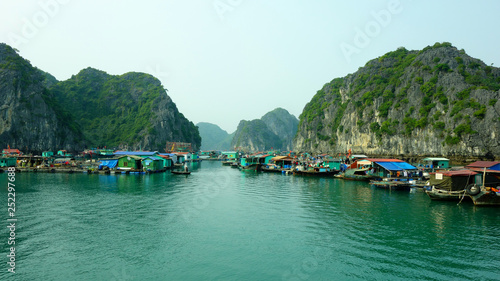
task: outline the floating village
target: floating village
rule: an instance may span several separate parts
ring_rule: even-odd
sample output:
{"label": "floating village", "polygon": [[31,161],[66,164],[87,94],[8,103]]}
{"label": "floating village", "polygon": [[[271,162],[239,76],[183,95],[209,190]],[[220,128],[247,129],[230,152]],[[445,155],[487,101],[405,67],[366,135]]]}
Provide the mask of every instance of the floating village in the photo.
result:
{"label": "floating village", "polygon": [[246,172],[280,173],[286,175],[330,178],[336,180],[363,181],[376,188],[398,191],[420,190],[426,193],[431,200],[453,200],[458,202],[469,201],[478,206],[500,206],[500,161],[478,161],[462,166],[452,166],[449,159],[441,157],[425,157],[417,163],[408,163],[400,159],[382,158],[371,158],[366,155],[352,154],[350,150],[346,153],[335,156],[326,154],[316,155],[286,151],[273,151],[250,153],[235,151],[203,151],[195,152],[191,150],[191,144],[174,142],[167,145],[164,153],[156,151],[126,151],[94,148],[74,155],[62,149],[55,153],[50,151],[43,152],[42,155],[25,155],[18,149],[4,148],[0,160],[0,173],[10,167],[16,167],[16,172],[108,174],[113,175],[147,174],[165,172],[188,176],[191,172],[188,163],[206,161],[220,161],[222,166],[226,166]]}

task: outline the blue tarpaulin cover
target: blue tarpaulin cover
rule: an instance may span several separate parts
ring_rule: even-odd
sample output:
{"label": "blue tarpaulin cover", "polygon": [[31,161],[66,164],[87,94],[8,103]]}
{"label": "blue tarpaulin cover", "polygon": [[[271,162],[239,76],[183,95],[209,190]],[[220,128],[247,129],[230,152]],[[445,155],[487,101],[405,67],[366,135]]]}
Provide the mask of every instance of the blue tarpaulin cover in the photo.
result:
{"label": "blue tarpaulin cover", "polygon": [[377,164],[381,166],[387,170],[392,171],[413,170],[416,170],[417,168],[405,162],[376,162]]}
{"label": "blue tarpaulin cover", "polygon": [[116,159],[112,160],[101,160],[98,168],[100,171],[103,167],[107,167],[111,169],[117,166],[118,160]]}

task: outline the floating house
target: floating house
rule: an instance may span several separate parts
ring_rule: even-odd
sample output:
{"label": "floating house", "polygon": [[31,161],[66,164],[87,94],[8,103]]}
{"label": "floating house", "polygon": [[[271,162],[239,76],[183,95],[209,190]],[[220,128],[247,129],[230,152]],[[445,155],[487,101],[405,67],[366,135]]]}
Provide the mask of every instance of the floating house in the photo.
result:
{"label": "floating house", "polygon": [[204,159],[213,158],[217,157],[219,154],[218,152],[211,150],[213,151],[200,151],[199,156],[200,159]]}
{"label": "floating house", "polygon": [[404,171],[411,173],[418,171],[416,167],[398,159],[380,159],[368,158],[364,160],[372,162],[373,174],[380,177],[392,177],[403,176]]}
{"label": "floating house", "polygon": [[155,156],[147,156],[142,159],[142,163],[143,169],[145,169],[148,171],[156,172],[164,169],[163,164],[163,159],[159,157]]}
{"label": "floating house", "polygon": [[126,155],[130,155],[143,157],[150,156],[154,156],[158,154],[160,154],[156,151],[115,151],[114,154],[114,156],[118,156],[118,157]]}
{"label": "floating house", "polygon": [[122,170],[142,170],[142,162],[143,158],[139,156],[135,155],[124,155],[119,157],[118,158],[117,169]]}
{"label": "floating house", "polygon": [[266,155],[258,154],[256,155],[251,155],[247,157],[241,158],[240,162],[241,166],[249,166],[257,164],[269,164],[269,163],[274,156],[272,155],[264,154]]}
{"label": "floating house", "polygon": [[156,156],[162,158],[163,163],[163,167],[166,169],[171,169],[174,165],[173,159],[169,156],[160,154],[160,155]]}
{"label": "floating house", "polygon": [[67,152],[66,150],[59,150],[57,153],[58,156],[67,157],[72,157],[72,154]]}
{"label": "floating house", "polygon": [[486,168],[486,171],[490,170],[491,171],[495,171],[500,172],[500,162],[496,161],[477,161],[475,162],[470,164],[466,166],[467,169],[472,170],[478,172],[483,172]]}
{"label": "floating house", "polygon": [[450,167],[449,164],[449,162],[450,160],[446,158],[432,157],[429,157],[422,159],[422,161],[426,167],[433,169],[438,168],[443,168],[445,169]]}
{"label": "floating house", "polygon": [[186,155],[182,153],[174,153],[177,157],[177,159],[176,163],[179,164],[184,164],[182,163],[186,162]]}
{"label": "floating house", "polygon": [[326,158],[325,160],[324,158],[324,165],[329,167],[331,169],[339,170],[341,169],[341,165],[342,163],[341,159],[330,158]]}
{"label": "floating house", "polygon": [[14,157],[3,157],[1,158],[0,159],[0,167],[15,167],[17,162],[16,158]]}
{"label": "floating house", "polygon": [[234,151],[225,151],[221,152],[220,158],[224,159],[235,160],[238,158],[238,152]]}
{"label": "floating house", "polygon": [[46,157],[45,158],[54,156],[54,153],[51,151],[46,151],[42,152],[42,157]]}
{"label": "floating house", "polygon": [[172,162],[172,166],[177,163],[177,155],[173,153],[159,153],[159,156],[165,156],[170,158]]}
{"label": "floating house", "polygon": [[289,156],[278,156],[271,158],[271,162],[273,162],[278,166],[282,168],[291,168],[293,163],[293,158]]}
{"label": "floating house", "polygon": [[118,159],[105,159],[101,160],[100,160],[98,168],[100,170],[104,169],[106,167],[111,170],[112,169],[116,168],[118,164]]}
{"label": "floating house", "polygon": [[465,168],[475,172],[480,173],[476,177],[475,183],[481,186],[484,180],[485,185],[494,186],[500,186],[500,162],[496,161],[477,161],[470,164],[465,167]]}

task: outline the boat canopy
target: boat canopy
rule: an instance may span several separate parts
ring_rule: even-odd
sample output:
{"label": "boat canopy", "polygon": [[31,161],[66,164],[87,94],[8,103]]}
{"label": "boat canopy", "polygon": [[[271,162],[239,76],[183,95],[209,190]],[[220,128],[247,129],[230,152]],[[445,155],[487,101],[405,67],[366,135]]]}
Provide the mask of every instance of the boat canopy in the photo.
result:
{"label": "boat canopy", "polygon": [[443,173],[430,173],[430,185],[436,187],[434,188],[450,191],[457,191],[464,190],[468,184],[474,183],[474,175],[478,173],[466,170],[459,170],[457,171],[447,171]]}

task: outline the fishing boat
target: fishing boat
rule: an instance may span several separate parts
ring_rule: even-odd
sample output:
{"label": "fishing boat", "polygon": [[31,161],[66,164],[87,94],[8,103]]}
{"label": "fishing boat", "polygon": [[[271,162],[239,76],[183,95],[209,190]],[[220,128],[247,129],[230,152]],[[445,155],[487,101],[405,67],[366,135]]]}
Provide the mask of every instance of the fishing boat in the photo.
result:
{"label": "fishing boat", "polygon": [[430,173],[430,179],[427,186],[425,191],[431,200],[462,200],[466,194],[466,187],[472,183],[474,183],[476,172],[469,170],[465,169],[463,170],[448,171],[442,172]]}
{"label": "fishing boat", "polygon": [[231,164],[235,161],[222,161],[222,165],[224,166],[228,166],[233,165]]}
{"label": "fishing boat", "polygon": [[242,171],[260,171],[261,169],[261,165],[259,164],[249,164],[245,165],[239,165],[238,168]]}
{"label": "fishing boat", "polygon": [[376,179],[377,177],[368,173],[371,170],[368,168],[363,168],[359,169],[348,169],[343,173],[337,175],[335,176],[346,180],[364,181],[368,181]]}
{"label": "fishing boat", "polygon": [[466,191],[473,201],[475,205],[490,206],[500,206],[500,186],[495,187],[491,187],[481,186],[476,184],[472,184],[467,187]]}
{"label": "fishing boat", "polygon": [[475,205],[488,206],[500,206],[500,162],[494,161],[477,161],[466,166],[466,168],[478,173],[475,177],[475,183],[467,186],[466,191],[467,193],[473,201]]}

